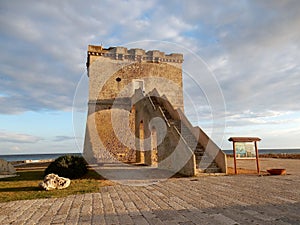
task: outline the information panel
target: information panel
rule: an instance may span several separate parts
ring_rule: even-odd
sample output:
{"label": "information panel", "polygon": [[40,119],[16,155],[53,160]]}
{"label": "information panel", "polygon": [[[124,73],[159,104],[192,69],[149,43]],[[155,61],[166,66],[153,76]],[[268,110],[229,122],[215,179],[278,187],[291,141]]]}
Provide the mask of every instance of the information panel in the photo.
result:
{"label": "information panel", "polygon": [[256,156],[256,152],[254,142],[235,142],[236,157],[240,159],[247,158],[255,158]]}
{"label": "information panel", "polygon": [[228,140],[233,142],[234,163],[234,165],[235,174],[237,174],[237,168],[236,163],[237,165],[237,159],[256,159],[257,171],[258,175],[260,172],[259,161],[259,157],[257,145],[257,141],[260,141],[261,139],[257,137],[230,137]]}

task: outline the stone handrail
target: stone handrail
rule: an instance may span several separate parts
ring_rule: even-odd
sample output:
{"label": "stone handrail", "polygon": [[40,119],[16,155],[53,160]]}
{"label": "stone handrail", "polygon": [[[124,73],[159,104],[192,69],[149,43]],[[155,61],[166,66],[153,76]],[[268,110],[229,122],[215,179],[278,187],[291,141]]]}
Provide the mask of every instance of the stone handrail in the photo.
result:
{"label": "stone handrail", "polygon": [[[176,152],[175,154],[180,154],[183,156],[179,157],[183,160],[187,160],[187,163],[191,166],[187,167],[179,168],[176,167],[181,164],[180,163],[177,165],[175,162],[176,166],[172,169],[177,172],[181,173],[185,175],[194,176],[196,173],[196,162],[195,155],[182,135],[175,125],[171,125],[169,121],[166,117],[160,105],[156,106],[155,105],[152,100],[150,96],[146,96],[149,98],[147,98],[150,102],[154,111],[158,111],[161,117],[163,118],[171,132],[174,136],[174,140],[178,141],[178,144],[176,148],[185,148],[181,150]],[[188,168],[194,168],[192,169],[186,169]]]}
{"label": "stone handrail", "polygon": [[171,126],[168,120],[163,112],[162,108],[159,106],[158,109],[160,113],[164,119],[166,123],[168,126],[168,127],[172,127]]}
{"label": "stone handrail", "polygon": [[156,107],[153,102],[150,96],[148,95],[147,94],[148,101],[149,99],[151,106],[152,104],[153,109],[156,110]]}

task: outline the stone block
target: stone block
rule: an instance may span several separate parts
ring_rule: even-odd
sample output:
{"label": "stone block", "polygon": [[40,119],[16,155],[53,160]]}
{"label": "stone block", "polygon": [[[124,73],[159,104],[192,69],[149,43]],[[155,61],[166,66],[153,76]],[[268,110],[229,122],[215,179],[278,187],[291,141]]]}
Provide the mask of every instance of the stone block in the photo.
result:
{"label": "stone block", "polygon": [[11,163],[6,161],[7,160],[0,159],[0,175],[11,175],[16,174],[16,170],[15,169]]}

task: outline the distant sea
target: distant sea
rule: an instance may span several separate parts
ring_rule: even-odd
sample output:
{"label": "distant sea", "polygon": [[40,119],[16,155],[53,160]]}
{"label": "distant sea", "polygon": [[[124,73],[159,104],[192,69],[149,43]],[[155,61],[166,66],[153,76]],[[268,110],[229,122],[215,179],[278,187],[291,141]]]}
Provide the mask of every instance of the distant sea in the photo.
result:
{"label": "distant sea", "polygon": [[[258,149],[259,154],[300,154],[300,149]],[[227,154],[233,154],[233,150],[222,150]]]}
{"label": "distant sea", "polygon": [[4,159],[4,160],[12,162],[13,161],[21,161],[30,160],[34,161],[43,160],[53,160],[61,156],[66,155],[75,155],[80,156],[83,154],[79,153],[56,153],[52,154],[20,154],[4,155],[0,155],[0,159]]}
{"label": "distant sea", "polygon": [[[32,161],[41,160],[49,160],[53,159],[53,160],[59,157],[67,154],[70,155],[75,155],[80,156],[83,154],[79,153],[56,153],[54,154],[22,154],[4,155],[0,155],[0,159],[3,159],[7,161],[17,161],[34,160]],[[300,154],[300,149],[259,149],[259,154],[285,154],[283,153],[290,154]],[[227,154],[233,154],[233,151],[231,150],[222,150]]]}

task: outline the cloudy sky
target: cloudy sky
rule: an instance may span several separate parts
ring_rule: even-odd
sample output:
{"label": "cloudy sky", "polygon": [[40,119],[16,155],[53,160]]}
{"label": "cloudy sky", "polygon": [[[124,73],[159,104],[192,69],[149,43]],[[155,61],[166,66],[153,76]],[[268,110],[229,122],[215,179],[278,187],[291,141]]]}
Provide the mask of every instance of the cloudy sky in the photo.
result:
{"label": "cloudy sky", "polygon": [[[223,141],[216,140],[217,144],[224,149],[230,149],[232,145],[226,140],[231,136],[258,136],[262,138],[259,148],[300,148],[300,29],[300,2],[280,0],[266,1],[218,1],[101,1],[15,1],[0,1],[0,43],[1,47],[0,74],[0,154],[16,154],[56,152],[79,152],[74,138],[81,140],[80,132],[73,132],[72,108],[74,96],[78,82],[82,80],[79,86],[87,89],[85,61],[88,44],[102,45],[105,47],[126,45],[133,42],[141,42],[148,40],[176,45],[193,52],[207,65],[224,98],[225,112],[213,112],[200,100],[193,106],[201,117],[195,118],[188,100],[193,94],[192,81],[184,74],[185,97],[186,101],[185,110],[194,125],[198,125],[208,132],[212,130],[211,114],[215,114],[226,121]],[[213,96],[213,90],[202,88],[203,96]],[[85,115],[77,115],[83,122],[77,120],[78,126],[84,122]],[[185,61],[184,68],[188,68],[188,61]],[[178,50],[170,47],[169,52]]]}

